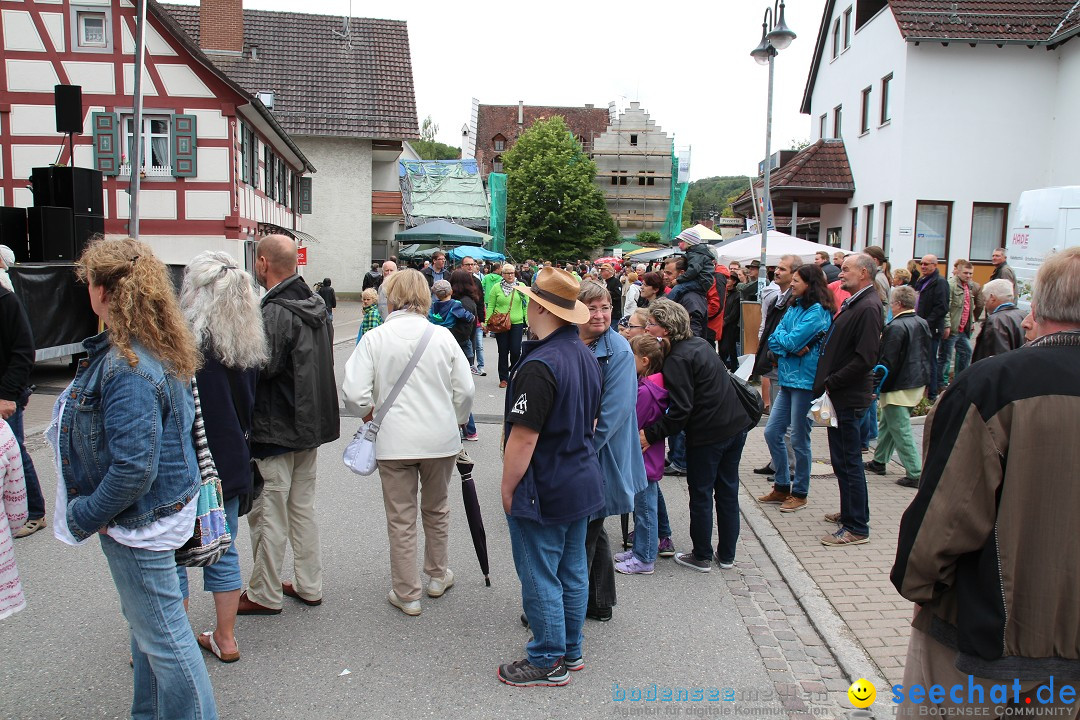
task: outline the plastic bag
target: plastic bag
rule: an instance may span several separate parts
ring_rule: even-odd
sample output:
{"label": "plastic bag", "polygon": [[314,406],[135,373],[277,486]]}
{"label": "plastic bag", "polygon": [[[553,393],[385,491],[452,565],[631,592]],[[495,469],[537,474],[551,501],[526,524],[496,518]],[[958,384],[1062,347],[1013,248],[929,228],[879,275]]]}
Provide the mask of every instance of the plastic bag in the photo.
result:
{"label": "plastic bag", "polygon": [[816,422],[833,427],[838,427],[838,423],[834,406],[826,391],[822,396],[813,400],[810,409],[810,413]]}

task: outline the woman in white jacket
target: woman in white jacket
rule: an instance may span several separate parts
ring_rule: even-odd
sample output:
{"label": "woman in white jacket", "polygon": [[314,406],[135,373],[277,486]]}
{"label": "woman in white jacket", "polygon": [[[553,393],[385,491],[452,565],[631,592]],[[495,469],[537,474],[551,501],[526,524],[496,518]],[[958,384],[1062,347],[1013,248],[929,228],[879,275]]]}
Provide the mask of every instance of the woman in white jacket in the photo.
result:
{"label": "woman in white jacket", "polygon": [[388,601],[407,615],[420,615],[421,583],[416,561],[417,490],[425,536],[424,571],[430,578],[426,594],[439,598],[455,581],[448,566],[449,480],[461,446],[459,428],[470,417],[474,388],[470,366],[449,329],[433,326],[426,320],[432,296],[426,278],[416,270],[403,270],[389,276],[383,283],[390,312],[381,326],[364,333],[347,364],[342,390],[346,408],[367,420],[381,407],[429,326],[434,334],[382,423],[375,447],[382,487],[390,548],[392,586]]}

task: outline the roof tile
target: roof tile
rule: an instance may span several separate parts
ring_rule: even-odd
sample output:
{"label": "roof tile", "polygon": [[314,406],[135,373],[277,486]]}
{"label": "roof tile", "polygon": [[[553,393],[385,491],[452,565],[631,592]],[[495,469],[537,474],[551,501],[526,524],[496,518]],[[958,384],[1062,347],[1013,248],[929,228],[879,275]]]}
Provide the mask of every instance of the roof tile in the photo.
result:
{"label": "roof tile", "polygon": [[1080,2],[1072,0],[892,0],[890,4],[901,32],[905,39],[921,38],[946,40],[1050,42],[1080,22]]}

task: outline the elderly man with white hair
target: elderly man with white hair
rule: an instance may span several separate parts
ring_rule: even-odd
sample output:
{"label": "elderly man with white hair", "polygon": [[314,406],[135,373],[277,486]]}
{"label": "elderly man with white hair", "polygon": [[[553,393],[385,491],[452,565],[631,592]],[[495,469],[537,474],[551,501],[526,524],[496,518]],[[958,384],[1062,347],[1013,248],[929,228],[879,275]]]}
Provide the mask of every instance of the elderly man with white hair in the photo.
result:
{"label": "elderly man with white hair", "polygon": [[1023,346],[1025,339],[1022,324],[1026,313],[1015,306],[1013,286],[1009,279],[999,278],[986,283],[982,290],[987,316],[977,339],[972,358],[973,363]]}

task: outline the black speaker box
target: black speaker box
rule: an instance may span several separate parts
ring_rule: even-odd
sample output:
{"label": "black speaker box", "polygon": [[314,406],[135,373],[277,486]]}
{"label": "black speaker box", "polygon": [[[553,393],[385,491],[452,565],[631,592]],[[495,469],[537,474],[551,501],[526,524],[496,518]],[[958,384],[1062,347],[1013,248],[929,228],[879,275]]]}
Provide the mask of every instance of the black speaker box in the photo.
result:
{"label": "black speaker box", "polygon": [[88,243],[96,235],[104,235],[104,218],[99,215],[88,215],[76,214],[74,217],[74,244],[75,260],[80,256]]}
{"label": "black speaker box", "polygon": [[55,85],[54,90],[55,120],[56,132],[83,134],[83,114],[81,86],[75,85]]}
{"label": "black speaker box", "polygon": [[46,167],[33,168],[31,177],[35,206],[66,207],[72,209],[76,214],[93,215],[104,215],[103,182],[102,172],[87,168],[50,166]]}
{"label": "black speaker box", "polygon": [[45,206],[28,208],[29,250],[29,262],[75,262],[75,241],[74,214],[70,208]]}
{"label": "black speaker box", "polygon": [[28,242],[27,212],[25,208],[5,207],[0,207],[0,244],[7,245],[15,252],[17,262],[27,260]]}

